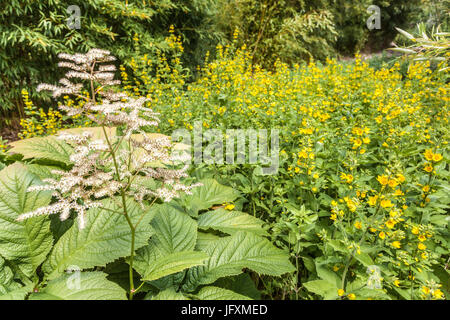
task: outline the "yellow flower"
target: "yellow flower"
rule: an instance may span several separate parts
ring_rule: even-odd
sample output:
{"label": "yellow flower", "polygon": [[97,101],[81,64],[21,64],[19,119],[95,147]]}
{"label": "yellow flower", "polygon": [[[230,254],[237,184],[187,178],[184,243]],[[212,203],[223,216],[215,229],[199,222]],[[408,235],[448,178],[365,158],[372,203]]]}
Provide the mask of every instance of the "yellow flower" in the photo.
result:
{"label": "yellow flower", "polygon": [[381,200],[380,204],[381,206],[381,207],[385,208],[389,208],[394,206],[390,200]]}
{"label": "yellow flower", "polygon": [[430,292],[430,288],[429,288],[425,286],[422,287],[422,292],[426,295],[428,295]]}
{"label": "yellow flower", "polygon": [[426,247],[423,243],[419,243],[418,246],[419,249],[421,250],[425,250],[426,248]]}
{"label": "yellow flower", "polygon": [[355,300],[356,299],[356,295],[354,293],[350,293],[349,295],[348,293],[348,298],[351,300]]}
{"label": "yellow flower", "polygon": [[234,209],[235,207],[235,205],[231,204],[229,204],[225,206],[226,211],[227,210],[231,210],[230,211]]}
{"label": "yellow flower", "polygon": [[401,243],[399,241],[395,241],[391,243],[392,246],[398,249],[401,247]]}
{"label": "yellow flower", "polygon": [[413,226],[411,230],[412,233],[416,235],[419,233],[419,228],[415,226]]}
{"label": "yellow flower", "polygon": [[383,175],[382,176],[378,176],[377,179],[380,184],[384,186],[388,184],[389,180],[388,177],[387,177]]}
{"label": "yellow flower", "polygon": [[433,153],[431,149],[427,149],[424,153],[425,158],[429,161],[432,161],[433,159]]}
{"label": "yellow flower", "polygon": [[436,289],[435,291],[434,289],[433,296],[436,299],[442,299],[444,296],[443,292],[439,289]]}
{"label": "yellow flower", "polygon": [[337,219],[337,216],[334,212],[332,215],[331,213],[330,219],[334,221]]}
{"label": "yellow flower", "polygon": [[398,179],[399,183],[403,183],[405,181],[405,177],[401,174],[397,174],[397,181]]}
{"label": "yellow flower", "polygon": [[374,206],[375,206],[377,202],[378,196],[371,196],[373,197],[369,197],[368,201],[367,201],[369,205]]}
{"label": "yellow flower", "polygon": [[386,233],[385,235],[385,231],[384,233],[383,231],[379,233],[379,237],[382,239],[385,239]]}
{"label": "yellow flower", "polygon": [[337,294],[338,292],[338,296],[343,296],[345,293],[346,292],[342,289],[338,289]]}
{"label": "yellow flower", "polygon": [[428,193],[430,190],[430,186],[429,185],[425,185],[422,189],[423,192]]}
{"label": "yellow flower", "polygon": [[360,221],[356,221],[354,224],[355,228],[360,229],[362,228],[362,225]]}
{"label": "yellow flower", "polygon": [[428,164],[424,167],[424,170],[429,173],[433,171],[433,169],[432,165]]}
{"label": "yellow flower", "polygon": [[398,182],[394,179],[389,179],[388,184],[391,188],[395,188],[398,184]]}
{"label": "yellow flower", "polygon": [[384,224],[390,229],[391,229],[395,226],[396,222],[392,219],[390,219]]}
{"label": "yellow flower", "polygon": [[395,281],[394,279],[394,285],[397,287],[399,287],[400,282],[397,278]]}
{"label": "yellow flower", "polygon": [[439,154],[433,154],[433,159],[431,159],[435,162],[438,162],[443,159],[443,156]]}

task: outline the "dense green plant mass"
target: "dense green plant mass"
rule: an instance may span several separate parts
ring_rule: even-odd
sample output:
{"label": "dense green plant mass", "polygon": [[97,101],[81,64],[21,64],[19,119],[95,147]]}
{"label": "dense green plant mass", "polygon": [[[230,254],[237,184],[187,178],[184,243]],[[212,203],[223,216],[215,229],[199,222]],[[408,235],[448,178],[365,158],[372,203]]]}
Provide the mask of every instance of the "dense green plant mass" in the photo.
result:
{"label": "dense green plant mass", "polygon": [[[280,276],[294,270],[287,253],[271,244],[262,228],[263,222],[243,212],[231,212],[215,209],[240,197],[239,193],[210,179],[204,179],[198,184],[189,184],[182,146],[173,145],[167,136],[147,132],[159,123],[157,115],[144,105],[148,99],[132,97],[113,89],[120,81],[114,80],[115,59],[107,50],[91,49],[85,54],[60,54],[59,66],[70,69],[59,82],[60,86],[40,83],[39,90],[51,90],[55,99],[64,94],[77,96],[86,100],[82,108],[68,105],[59,106],[68,116],[81,115],[96,123],[97,127],[65,130],[57,136],[37,137],[12,143],[10,161],[20,160],[0,170],[0,299],[132,299],[137,294],[146,293],[145,298],[157,298],[175,292],[180,296],[193,299],[251,299],[246,294],[250,282],[245,278],[247,290],[241,294],[213,283],[222,278],[238,276],[248,269],[262,275]],[[83,82],[88,84],[90,95],[84,93]],[[249,292],[257,290],[251,286]],[[56,214],[60,219],[52,219]]]}
{"label": "dense green plant mass", "polygon": [[[85,52],[90,48],[101,47],[110,49],[119,59],[128,60],[132,58],[131,52],[147,52],[153,57],[157,51],[167,52],[168,48],[164,40],[170,25],[176,26],[189,50],[189,54],[186,58],[193,66],[197,65],[203,49],[207,50],[209,41],[217,41],[218,34],[204,28],[214,11],[214,1],[199,1],[195,0],[175,1],[168,0],[154,1],[133,0],[127,1],[118,0],[104,1],[68,1],[62,0],[28,1],[1,1],[0,22],[0,109],[3,114],[6,109],[18,110],[22,117],[24,108],[21,98],[21,90],[26,89],[35,97],[34,86],[43,81],[56,81],[58,77],[56,70],[51,62],[59,52]],[[70,29],[68,20],[73,12],[66,11],[72,4],[80,7],[80,29]],[[141,40],[137,46],[136,39]],[[41,103],[42,99],[35,102]]]}
{"label": "dense green plant mass", "polygon": [[[280,129],[280,163],[278,175],[261,177],[259,165],[214,164],[193,167],[193,175],[213,178],[238,190],[245,195],[245,200],[235,203],[238,210],[249,213],[267,223],[272,242],[289,251],[297,270],[281,280],[263,277],[264,293],[273,298],[378,299],[410,299],[427,298],[440,299],[448,295],[448,216],[449,205],[448,188],[448,96],[449,86],[445,79],[448,71],[433,72],[428,62],[412,62],[407,70],[401,72],[399,63],[376,70],[358,56],[354,62],[342,65],[330,59],[324,64],[317,63],[289,68],[287,64],[277,63],[274,73],[253,67],[251,54],[248,50],[219,47],[216,58],[203,67],[200,79],[190,84],[186,90],[177,89],[177,79],[172,87],[155,82],[144,85],[142,79],[124,74],[130,94],[152,96],[152,108],[161,113],[168,121],[160,126],[161,132],[168,134],[181,127],[192,131],[197,120],[205,131],[211,128],[223,130],[236,128],[261,129]],[[180,79],[176,72],[168,71],[167,78]],[[145,70],[145,63],[137,63],[135,68]]]}

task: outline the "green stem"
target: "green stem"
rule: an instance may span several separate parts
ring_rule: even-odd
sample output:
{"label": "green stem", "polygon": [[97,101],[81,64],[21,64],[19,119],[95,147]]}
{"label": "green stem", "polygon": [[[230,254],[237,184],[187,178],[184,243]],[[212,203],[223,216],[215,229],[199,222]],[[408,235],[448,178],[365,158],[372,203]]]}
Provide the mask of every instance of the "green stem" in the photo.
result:
{"label": "green stem", "polygon": [[[133,263],[134,259],[135,239],[135,232],[136,230],[130,218],[127,210],[125,190],[124,188],[121,188],[121,196],[122,200],[123,212],[131,231],[131,246],[129,266],[129,271],[130,293],[129,298],[131,301],[135,292],[133,276]],[[106,141],[110,150],[117,177],[117,179],[120,179],[120,174],[119,169],[116,158],[115,153],[110,140],[107,134],[106,129],[104,125],[102,125],[102,129],[105,136]]]}
{"label": "green stem", "polygon": [[[341,287],[345,292],[345,282],[349,267],[354,257],[358,247],[362,244],[367,233],[380,208],[380,199],[378,199],[378,205],[374,214],[371,219],[369,224],[363,234],[358,244],[353,250],[350,256],[348,257],[343,273],[341,285]],[[381,195],[380,193],[380,197],[381,199]]]}

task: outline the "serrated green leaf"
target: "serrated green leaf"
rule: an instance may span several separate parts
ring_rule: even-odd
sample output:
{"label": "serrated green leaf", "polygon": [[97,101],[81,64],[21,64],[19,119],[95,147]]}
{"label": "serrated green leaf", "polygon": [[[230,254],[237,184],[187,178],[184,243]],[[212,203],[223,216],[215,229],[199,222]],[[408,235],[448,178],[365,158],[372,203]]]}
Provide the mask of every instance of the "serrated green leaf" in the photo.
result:
{"label": "serrated green leaf", "polygon": [[[189,251],[193,251],[195,246],[197,235],[197,223],[185,213],[178,210],[167,204],[154,206],[155,216],[151,224],[155,232],[148,244],[148,245],[138,250],[135,257],[133,266],[135,270],[139,272],[142,276],[146,276],[157,262],[167,256],[178,252]],[[159,288],[167,288],[183,279],[175,274],[157,280],[152,283]]]}
{"label": "serrated green leaf", "polygon": [[216,180],[212,179],[205,179],[200,181],[202,184],[202,186],[194,188],[191,195],[184,195],[180,200],[184,207],[191,213],[195,215],[201,210],[207,209],[214,205],[221,205],[221,204],[234,201],[240,194],[232,188],[219,184]]}
{"label": "serrated green leaf", "polygon": [[237,276],[222,278],[219,279],[212,285],[222,288],[230,290],[234,292],[248,297],[257,300],[261,300],[261,292],[256,288],[255,284],[248,273],[243,273]]}
{"label": "serrated green leaf", "polygon": [[177,292],[174,289],[170,288],[159,292],[157,295],[153,295],[149,294],[144,298],[147,300],[190,300],[181,293]]}
{"label": "serrated green leaf", "polygon": [[0,255],[7,259],[15,262],[26,276],[31,277],[39,265],[44,261],[52,246],[53,239],[50,230],[50,221],[48,217],[44,216],[34,217],[20,222],[16,220],[19,215],[31,211],[48,204],[51,197],[51,193],[47,191],[35,192],[27,192],[27,188],[33,185],[42,183],[37,177],[27,171],[25,166],[19,163],[15,163],[0,171]]}
{"label": "serrated green leaf", "polygon": [[206,286],[208,287],[203,287],[195,296],[201,300],[252,300],[252,299],[246,296],[237,293],[230,290],[218,287],[210,286]]}
{"label": "serrated green leaf", "polygon": [[197,235],[197,225],[195,221],[186,214],[178,210],[167,204],[162,204],[154,207],[155,216],[151,224],[154,230],[154,234],[149,241],[148,245],[138,250],[135,257],[134,263],[134,267],[143,277],[147,272],[159,258],[176,252],[187,251],[193,251],[195,246]]}
{"label": "serrated green leaf", "polygon": [[210,257],[203,252],[187,251],[182,252],[176,252],[157,258],[155,262],[151,264],[147,270],[143,279],[149,281],[155,280],[184,270],[195,266],[202,265],[204,260]]}
{"label": "serrated green leaf", "polygon": [[266,235],[267,233],[262,227],[264,222],[259,219],[248,214],[243,212],[235,211],[228,211],[224,209],[219,209],[217,210],[213,210],[200,215],[198,221],[199,228],[204,230],[211,229],[217,230],[231,235],[239,231],[246,231],[254,233],[260,235]]}
{"label": "serrated green leaf", "polygon": [[[131,233],[130,228],[125,217],[120,211],[120,207],[110,200],[107,199],[103,201],[104,208],[96,208],[88,210],[86,217],[86,227],[80,230],[76,222],[70,228],[58,241],[55,245],[48,259],[43,266],[44,273],[47,273],[49,278],[54,278],[61,274],[68,266],[75,266],[80,269],[90,268],[96,266],[103,266],[121,257],[129,256],[131,244]],[[135,247],[137,249],[147,244],[148,240],[152,233],[152,229],[149,224],[154,215],[152,210],[145,212],[132,199],[127,200],[128,213],[134,225],[144,213],[144,217],[136,230]]]}
{"label": "serrated green leaf", "polygon": [[107,274],[100,272],[75,272],[71,274],[65,274],[47,283],[47,286],[38,293],[31,294],[29,298],[31,300],[125,300],[127,299],[125,290],[118,285],[106,279]]}
{"label": "serrated green leaf", "polygon": [[69,145],[63,141],[55,138],[55,137],[50,136],[48,137],[36,137],[17,141],[10,144],[12,147],[9,152],[23,155],[25,159],[29,159],[34,158],[60,162],[67,165],[71,163],[70,156],[73,152],[73,148]]}
{"label": "serrated green leaf", "polygon": [[33,290],[33,286],[34,285],[31,284],[15,289],[4,294],[0,294],[0,300],[24,300],[29,293]]}
{"label": "serrated green leaf", "polygon": [[216,235],[210,233],[202,232],[199,231],[197,234],[197,242],[195,248],[197,250],[203,251],[206,247],[210,245],[211,243],[212,242],[220,239],[220,237]]}
{"label": "serrated green leaf", "polygon": [[239,232],[232,236],[222,238],[214,242],[203,250],[211,257],[206,261],[204,266],[195,267],[188,270],[187,276],[187,280],[184,287],[188,291],[193,290],[199,285],[212,283],[216,280],[222,277],[236,275],[241,273],[243,268],[247,268],[261,274],[265,274],[274,276],[278,276],[296,270],[289,261],[289,257],[281,250],[275,247],[266,239],[251,233],[245,232]]}

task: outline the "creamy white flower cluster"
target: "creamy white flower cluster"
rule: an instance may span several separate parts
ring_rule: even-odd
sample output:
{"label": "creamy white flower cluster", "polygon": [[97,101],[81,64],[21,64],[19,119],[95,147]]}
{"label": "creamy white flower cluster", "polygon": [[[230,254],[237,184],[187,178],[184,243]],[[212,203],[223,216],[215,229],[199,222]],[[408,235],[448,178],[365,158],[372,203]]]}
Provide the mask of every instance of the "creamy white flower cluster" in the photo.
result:
{"label": "creamy white flower cluster", "polygon": [[[69,171],[52,171],[59,179],[45,179],[46,185],[31,186],[28,191],[52,190],[57,202],[21,215],[17,220],[21,220],[40,215],[60,214],[61,221],[67,219],[72,211],[78,212],[79,227],[84,228],[86,221],[85,215],[90,208],[100,207],[102,198],[109,197],[114,202],[117,195],[134,198],[144,209],[146,200],[159,198],[167,202],[183,193],[191,194],[193,188],[201,184],[185,185],[180,181],[188,176],[186,172],[188,166],[182,164],[191,156],[181,153],[172,153],[173,144],[168,136],[146,133],[146,127],[159,125],[158,115],[145,105],[149,99],[145,98],[134,99],[121,92],[116,92],[107,86],[119,84],[114,78],[115,66],[106,63],[116,60],[107,50],[91,49],[87,54],[60,54],[60,67],[71,69],[60,81],[61,86],[42,84],[38,86],[38,90],[51,90],[55,98],[64,94],[75,95],[86,100],[82,108],[63,105],[59,107],[70,116],[81,114],[91,119],[101,127],[120,127],[120,135],[103,136],[102,139],[93,139],[93,134],[88,131],[81,134],[62,133],[58,138],[73,146],[75,152],[69,157],[73,165]],[[88,81],[90,88],[90,95],[82,95],[83,84],[70,82],[75,78]],[[107,130],[102,131],[107,135]],[[120,206],[124,204],[116,203]]]}
{"label": "creamy white flower cluster", "polygon": [[19,216],[18,220],[22,220],[39,215],[47,215],[59,213],[62,221],[68,218],[72,209],[78,213],[79,225],[82,229],[85,225],[85,214],[88,208],[101,207],[101,202],[97,200],[106,196],[113,197],[123,184],[114,180],[113,173],[111,170],[105,170],[110,164],[110,160],[102,160],[103,152],[107,150],[107,146],[100,140],[90,141],[93,133],[85,132],[81,135],[61,134],[58,138],[74,145],[74,152],[69,159],[73,162],[73,166],[70,171],[52,170],[52,174],[59,176],[58,180],[50,178],[44,179],[45,185],[32,186],[28,188],[27,192],[36,191],[53,191],[52,195],[57,199],[56,203],[46,206]]}

